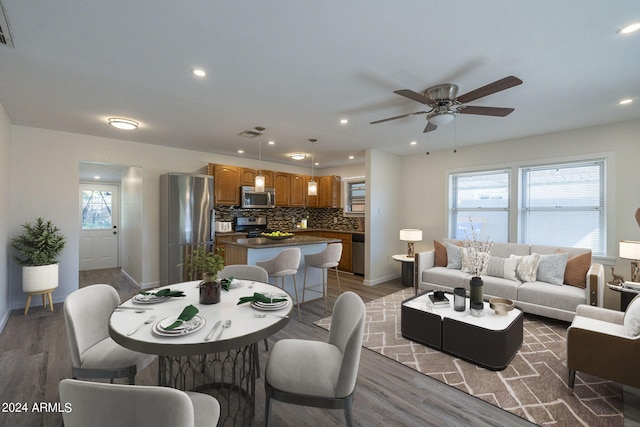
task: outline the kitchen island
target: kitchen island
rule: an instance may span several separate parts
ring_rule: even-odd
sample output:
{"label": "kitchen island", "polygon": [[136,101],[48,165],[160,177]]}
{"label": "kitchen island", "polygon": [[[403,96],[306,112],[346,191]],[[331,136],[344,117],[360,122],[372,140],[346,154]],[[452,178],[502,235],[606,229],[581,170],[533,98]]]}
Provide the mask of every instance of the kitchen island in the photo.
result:
{"label": "kitchen island", "polygon": [[[300,234],[287,239],[275,240],[264,237],[252,238],[241,236],[228,236],[221,241],[225,247],[224,255],[227,265],[240,264],[256,265],[256,261],[268,260],[278,255],[283,248],[298,247],[301,251],[301,259],[296,278],[298,294],[302,301],[302,290],[304,283],[304,255],[322,252],[330,243],[341,243],[340,239],[311,236]],[[307,280],[308,286],[322,284],[322,270],[313,268],[307,271]],[[295,295],[292,278],[285,278],[285,290],[291,295]],[[322,294],[315,292],[306,292],[304,301],[321,298]],[[320,290],[320,287],[314,288]]]}

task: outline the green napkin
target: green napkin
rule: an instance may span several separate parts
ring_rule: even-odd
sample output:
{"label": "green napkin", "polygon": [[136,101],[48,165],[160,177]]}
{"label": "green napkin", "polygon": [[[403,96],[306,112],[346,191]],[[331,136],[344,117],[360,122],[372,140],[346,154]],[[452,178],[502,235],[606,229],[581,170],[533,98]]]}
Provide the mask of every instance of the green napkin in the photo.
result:
{"label": "green napkin", "polygon": [[185,295],[183,291],[173,291],[168,288],[164,289],[162,289],[156,292],[152,292],[140,291],[140,294],[145,295],[151,295],[159,297],[184,297]]}
{"label": "green napkin", "polygon": [[223,290],[228,291],[233,280],[233,277],[228,277],[230,278],[221,279],[221,285]]}
{"label": "green napkin", "polygon": [[168,330],[173,329],[190,320],[200,311],[194,305],[189,305],[184,309],[175,322],[168,326],[163,329]]}
{"label": "green napkin", "polygon": [[268,297],[263,294],[255,292],[253,296],[241,297],[236,305],[239,305],[248,302],[252,302],[271,303],[282,302],[288,300],[285,298],[272,298]]}

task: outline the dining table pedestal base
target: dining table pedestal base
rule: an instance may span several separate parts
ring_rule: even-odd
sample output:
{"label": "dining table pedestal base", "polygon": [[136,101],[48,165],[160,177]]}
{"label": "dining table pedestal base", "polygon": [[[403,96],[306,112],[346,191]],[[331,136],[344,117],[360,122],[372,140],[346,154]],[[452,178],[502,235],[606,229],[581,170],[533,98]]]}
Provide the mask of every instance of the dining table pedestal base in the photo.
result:
{"label": "dining table pedestal base", "polygon": [[243,347],[223,352],[203,355],[181,356],[159,356],[159,384],[186,391],[197,391],[212,395],[219,401],[221,412],[219,426],[246,426],[251,425],[255,410],[255,381],[256,377],[255,360],[257,342]]}

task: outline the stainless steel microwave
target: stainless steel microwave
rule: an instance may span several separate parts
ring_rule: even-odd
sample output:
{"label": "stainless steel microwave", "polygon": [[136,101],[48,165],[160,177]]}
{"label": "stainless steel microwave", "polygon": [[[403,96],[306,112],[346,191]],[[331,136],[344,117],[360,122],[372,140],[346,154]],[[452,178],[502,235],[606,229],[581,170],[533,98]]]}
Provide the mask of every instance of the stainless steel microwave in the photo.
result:
{"label": "stainless steel microwave", "polygon": [[275,192],[274,188],[265,188],[265,192],[256,192],[254,186],[241,186],[241,204],[243,208],[271,208],[275,207]]}

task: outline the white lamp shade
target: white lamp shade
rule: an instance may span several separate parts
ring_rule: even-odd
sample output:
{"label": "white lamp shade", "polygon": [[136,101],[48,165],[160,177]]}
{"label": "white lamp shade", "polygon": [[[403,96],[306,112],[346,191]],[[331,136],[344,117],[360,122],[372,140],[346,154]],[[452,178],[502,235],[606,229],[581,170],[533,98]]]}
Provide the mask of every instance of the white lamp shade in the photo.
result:
{"label": "white lamp shade", "polygon": [[318,192],[317,182],[313,180],[312,180],[308,182],[308,195],[311,196],[317,196]]}
{"label": "white lamp shade", "polygon": [[619,242],[619,254],[620,258],[635,260],[640,260],[640,241],[633,241],[623,240]]}
{"label": "white lamp shade", "polygon": [[451,122],[454,118],[455,117],[453,113],[448,112],[444,112],[442,113],[438,113],[428,116],[428,121],[434,125],[439,126],[445,125]]}
{"label": "white lamp shade", "polygon": [[400,240],[402,241],[411,242],[415,242],[422,241],[422,230],[418,229],[401,229],[400,232]]}
{"label": "white lamp shade", "polygon": [[255,177],[255,191],[258,192],[264,192],[265,190],[265,177],[261,174],[260,174]]}

